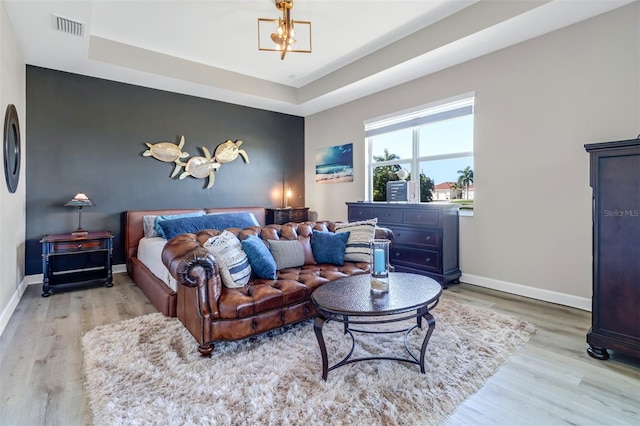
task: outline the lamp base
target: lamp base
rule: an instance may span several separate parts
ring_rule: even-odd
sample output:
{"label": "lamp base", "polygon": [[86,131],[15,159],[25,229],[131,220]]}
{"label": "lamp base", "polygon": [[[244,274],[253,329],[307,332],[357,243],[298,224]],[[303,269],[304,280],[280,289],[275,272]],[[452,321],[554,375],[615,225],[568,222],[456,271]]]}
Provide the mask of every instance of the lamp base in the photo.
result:
{"label": "lamp base", "polygon": [[75,237],[84,236],[88,235],[88,231],[86,231],[79,229],[79,230],[72,232],[71,235]]}

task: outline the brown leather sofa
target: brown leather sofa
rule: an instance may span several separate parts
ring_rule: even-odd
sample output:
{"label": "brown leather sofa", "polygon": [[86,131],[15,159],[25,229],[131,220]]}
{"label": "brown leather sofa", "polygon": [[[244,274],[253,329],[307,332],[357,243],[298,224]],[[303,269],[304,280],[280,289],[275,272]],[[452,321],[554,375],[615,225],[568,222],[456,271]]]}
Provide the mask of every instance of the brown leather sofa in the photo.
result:
{"label": "brown leather sofa", "polygon": [[[369,263],[345,262],[343,266],[328,264],[312,264],[276,271],[276,280],[253,278],[242,288],[228,288],[223,285],[218,267],[213,257],[203,245],[210,238],[223,232],[216,230],[207,230],[192,234],[182,234],[168,241],[162,253],[163,262],[179,284],[177,294],[177,316],[198,342],[201,355],[208,356],[213,351],[215,342],[241,339],[315,316],[315,311],[310,299],[311,292],[325,283],[344,277],[369,272]],[[242,230],[235,228],[227,229],[243,240],[249,234],[256,235],[267,241],[283,239],[289,240],[310,238],[313,230],[334,232],[335,223],[330,222],[307,222],[296,224],[257,226]],[[393,232],[386,228],[376,228],[375,238],[393,239]]]}

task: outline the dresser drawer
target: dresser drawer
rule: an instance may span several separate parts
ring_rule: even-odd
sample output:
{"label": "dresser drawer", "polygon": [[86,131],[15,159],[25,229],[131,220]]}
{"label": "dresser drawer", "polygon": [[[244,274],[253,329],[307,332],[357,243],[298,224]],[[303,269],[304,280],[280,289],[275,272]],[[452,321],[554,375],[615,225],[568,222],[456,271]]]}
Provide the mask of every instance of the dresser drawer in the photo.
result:
{"label": "dresser drawer", "polygon": [[403,264],[409,266],[413,266],[425,270],[430,270],[434,272],[439,272],[440,258],[440,253],[436,251],[423,250],[394,246],[390,250],[390,264]]}
{"label": "dresser drawer", "polygon": [[359,206],[349,207],[348,211],[348,215],[349,221],[357,221],[362,220],[371,219],[376,217],[375,208],[371,207]]}
{"label": "dresser drawer", "polygon": [[377,207],[375,213],[379,223],[392,223],[402,224],[402,209],[387,208]]}
{"label": "dresser drawer", "polygon": [[422,274],[434,278],[446,288],[448,282],[455,282],[460,277],[458,245],[459,233],[459,205],[441,202],[412,204],[385,202],[360,202],[347,202],[349,222],[373,218],[378,218],[378,226],[388,228],[393,232],[395,237],[390,249],[390,263],[395,266],[397,271],[401,271]]}
{"label": "dresser drawer", "polygon": [[91,240],[73,241],[57,242],[53,243],[53,249],[51,254],[81,252],[89,251],[94,250],[104,250],[108,249],[107,240],[103,239],[98,240]]}
{"label": "dresser drawer", "polygon": [[308,207],[294,207],[292,208],[265,208],[265,221],[267,225],[272,224],[280,224],[280,225],[291,222],[306,222],[308,219]]}
{"label": "dresser drawer", "polygon": [[418,245],[428,247],[439,248],[440,234],[437,230],[422,230],[399,228],[393,228],[394,236],[394,244],[403,245]]}
{"label": "dresser drawer", "polygon": [[404,223],[413,225],[424,226],[437,226],[439,223],[439,210],[415,210],[407,209],[404,213]]}
{"label": "dresser drawer", "polygon": [[291,221],[294,222],[305,222],[308,220],[308,216],[307,209],[294,209],[291,214]]}
{"label": "dresser drawer", "polygon": [[273,213],[273,216],[272,221],[277,224],[284,223],[288,221],[289,221],[289,212],[287,211],[277,211]]}

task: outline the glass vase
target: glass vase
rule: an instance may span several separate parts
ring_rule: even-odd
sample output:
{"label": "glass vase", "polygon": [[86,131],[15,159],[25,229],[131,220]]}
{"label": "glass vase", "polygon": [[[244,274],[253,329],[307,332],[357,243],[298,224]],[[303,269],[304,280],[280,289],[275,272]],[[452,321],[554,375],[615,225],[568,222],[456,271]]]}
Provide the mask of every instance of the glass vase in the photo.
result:
{"label": "glass vase", "polygon": [[383,239],[374,239],[371,243],[371,268],[370,276],[371,290],[374,292],[381,293],[388,292],[389,288],[389,251],[390,241]]}

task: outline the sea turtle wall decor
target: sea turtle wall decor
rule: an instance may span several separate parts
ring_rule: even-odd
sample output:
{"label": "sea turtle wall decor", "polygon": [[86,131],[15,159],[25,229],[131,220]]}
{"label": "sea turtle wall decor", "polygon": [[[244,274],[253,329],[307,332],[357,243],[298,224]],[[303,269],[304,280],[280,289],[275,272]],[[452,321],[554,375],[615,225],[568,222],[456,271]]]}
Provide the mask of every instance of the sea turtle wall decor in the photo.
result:
{"label": "sea turtle wall decor", "polygon": [[176,176],[182,167],[187,165],[179,159],[188,157],[190,153],[181,151],[183,146],[184,146],[185,140],[184,136],[181,136],[180,141],[178,145],[170,142],[161,142],[153,144],[149,143],[146,143],[148,149],[141,155],[146,156],[151,156],[159,161],[168,162],[174,162],[176,165],[174,170],[171,176],[172,178]]}
{"label": "sea turtle wall decor", "polygon": [[[215,173],[220,169],[222,164],[230,162],[241,156],[247,165],[249,162],[248,153],[243,149],[239,148],[243,141],[241,140],[228,140],[218,145],[215,150],[213,157],[209,150],[203,146],[202,149],[204,156],[193,156],[184,161],[181,160],[190,157],[188,153],[182,150],[185,143],[185,139],[182,135],[178,145],[170,142],[146,143],[148,149],[141,154],[146,157],[150,156],[160,161],[175,163],[175,168],[171,175],[171,179],[179,175],[180,180],[190,176],[199,179],[203,179],[208,178],[208,183],[205,189],[210,189],[214,185],[215,179]],[[179,173],[184,166],[184,172]]]}
{"label": "sea turtle wall decor", "polygon": [[249,160],[248,155],[244,149],[239,149],[239,146],[244,142],[241,140],[237,140],[234,142],[230,140],[227,140],[216,148],[214,155],[216,161],[220,163],[227,163],[232,161],[236,159],[238,155],[242,156],[244,162],[248,164]]}
{"label": "sea turtle wall decor", "polygon": [[204,145],[202,148],[205,157],[198,156],[194,156],[188,159],[185,167],[185,171],[180,175],[179,179],[183,179],[189,176],[200,179],[209,178],[207,189],[213,186],[215,178],[215,173],[220,167],[220,163],[216,162],[211,156],[210,152]]}

